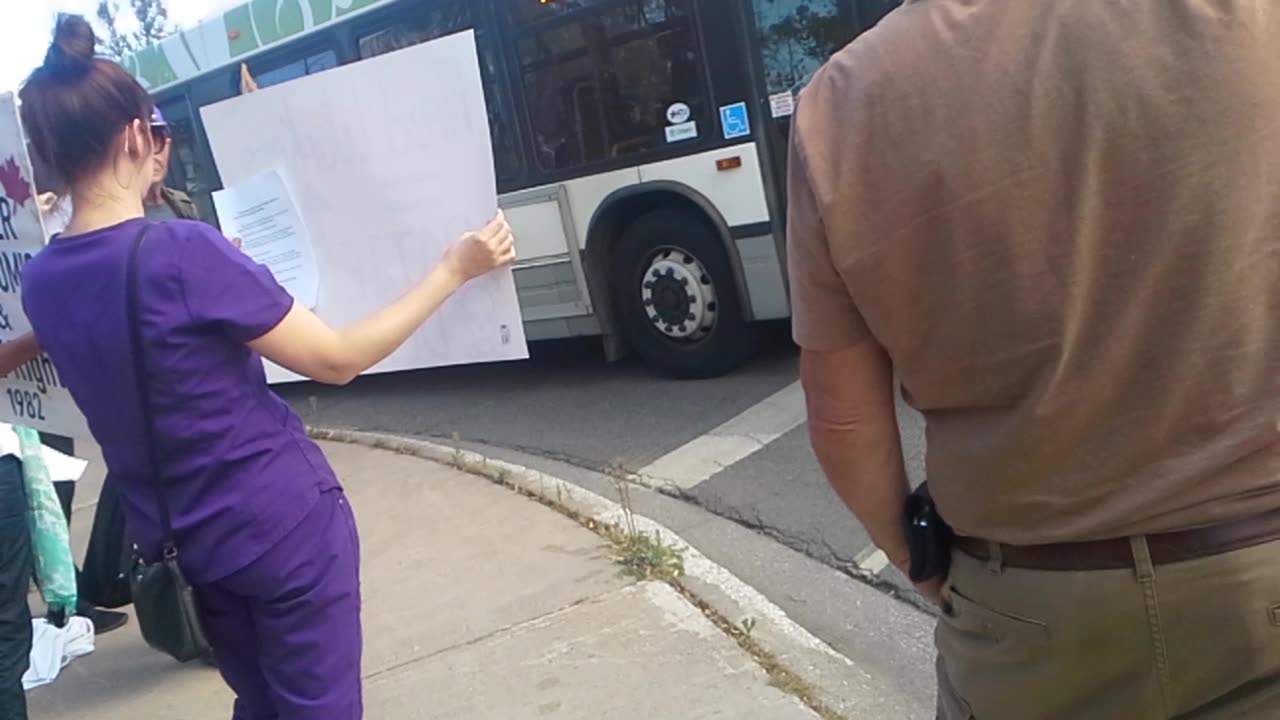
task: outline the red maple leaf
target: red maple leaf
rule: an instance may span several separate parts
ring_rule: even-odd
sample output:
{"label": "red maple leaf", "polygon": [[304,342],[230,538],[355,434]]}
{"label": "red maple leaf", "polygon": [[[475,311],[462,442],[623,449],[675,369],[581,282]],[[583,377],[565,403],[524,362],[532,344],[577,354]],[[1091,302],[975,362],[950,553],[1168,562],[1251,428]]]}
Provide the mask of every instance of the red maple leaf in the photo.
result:
{"label": "red maple leaf", "polygon": [[15,157],[11,156],[6,162],[0,165],[0,187],[7,196],[19,207],[23,206],[27,200],[31,199],[32,195],[30,183],[23,177],[21,169],[17,163]]}

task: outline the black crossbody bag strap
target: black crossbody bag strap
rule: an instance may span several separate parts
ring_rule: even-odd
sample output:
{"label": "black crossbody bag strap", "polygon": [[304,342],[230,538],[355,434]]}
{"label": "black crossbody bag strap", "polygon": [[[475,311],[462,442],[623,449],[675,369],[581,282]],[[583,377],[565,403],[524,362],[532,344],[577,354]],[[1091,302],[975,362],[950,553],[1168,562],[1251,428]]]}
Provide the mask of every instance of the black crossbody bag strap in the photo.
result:
{"label": "black crossbody bag strap", "polygon": [[159,455],[155,440],[155,426],[150,394],[149,376],[143,337],[139,296],[139,257],[147,236],[152,227],[149,222],[140,231],[133,242],[128,255],[126,273],[127,319],[130,337],[131,353],[136,385],[139,393],[139,407],[143,425],[143,443],[147,454],[148,472],[154,486],[162,532],[162,545],[164,557],[173,558],[178,554],[172,525],[171,511],[160,470]]}
{"label": "black crossbody bag strap", "polygon": [[180,567],[169,502],[162,476],[149,380],[141,318],[139,257],[152,224],[148,224],[141,229],[129,250],[126,267],[126,296],[131,352],[138,394],[148,466],[159,510],[163,558],[157,563],[146,563],[139,558],[131,575],[130,589],[142,636],[148,645],[182,662],[187,662],[207,655],[210,650],[194,591]]}

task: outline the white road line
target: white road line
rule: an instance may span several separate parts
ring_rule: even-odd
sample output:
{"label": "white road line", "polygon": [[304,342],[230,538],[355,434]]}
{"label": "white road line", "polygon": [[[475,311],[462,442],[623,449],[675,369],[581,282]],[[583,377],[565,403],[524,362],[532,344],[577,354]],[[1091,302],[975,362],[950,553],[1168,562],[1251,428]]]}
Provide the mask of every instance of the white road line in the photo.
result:
{"label": "white road line", "polygon": [[716,428],[660,458],[637,473],[642,481],[657,486],[671,486],[689,490],[724,469],[744,459],[803,423],[806,417],[803,391],[799,382],[795,382]]}

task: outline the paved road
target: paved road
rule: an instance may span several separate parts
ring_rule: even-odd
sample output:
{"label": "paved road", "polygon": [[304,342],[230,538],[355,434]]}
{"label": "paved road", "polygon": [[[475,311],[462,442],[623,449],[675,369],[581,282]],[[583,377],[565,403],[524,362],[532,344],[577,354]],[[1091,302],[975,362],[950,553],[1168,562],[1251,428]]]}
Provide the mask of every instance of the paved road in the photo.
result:
{"label": "paved road", "polygon": [[[422,436],[516,451],[536,465],[538,460],[552,460],[595,471],[619,468],[638,473],[649,482],[717,514],[745,524],[826,564],[848,569],[857,564],[873,573],[883,570],[883,556],[869,553],[865,534],[828,487],[810,451],[803,422],[802,396],[796,383],[796,350],[778,328],[760,358],[739,372],[713,381],[681,382],[657,377],[634,363],[606,366],[595,340],[538,345],[528,363],[448,369],[365,378],[341,390],[301,384],[283,391],[311,423]],[[908,413],[903,422],[904,451],[914,478],[922,476],[924,438],[920,422]]]}
{"label": "paved road", "polygon": [[[282,389],[310,423],[435,438],[538,469],[607,496],[616,492],[608,473],[618,468],[637,473],[660,492],[641,488],[631,494],[636,511],[670,527],[706,555],[752,585],[796,621],[918,707],[902,718],[933,717],[932,620],[913,591],[902,592],[902,580],[868,544],[866,534],[826,484],[808,446],[796,369],[797,352],[781,329],[754,363],[727,378],[683,383],[658,377],[634,363],[606,366],[596,341],[536,345],[531,362],[498,366],[457,368],[365,378],[344,389],[302,385]],[[924,441],[921,423],[908,414],[901,423],[909,470],[918,479],[922,474]],[[867,586],[866,580],[910,602],[899,602]]]}

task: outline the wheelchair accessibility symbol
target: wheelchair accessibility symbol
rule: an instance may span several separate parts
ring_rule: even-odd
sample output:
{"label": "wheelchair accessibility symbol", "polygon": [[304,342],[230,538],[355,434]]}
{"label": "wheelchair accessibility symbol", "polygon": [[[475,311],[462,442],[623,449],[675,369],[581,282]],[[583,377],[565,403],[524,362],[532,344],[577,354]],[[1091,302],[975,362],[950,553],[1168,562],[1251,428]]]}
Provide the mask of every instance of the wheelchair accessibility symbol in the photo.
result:
{"label": "wheelchair accessibility symbol", "polygon": [[720,107],[720,116],[724,138],[728,140],[751,135],[750,121],[745,101],[734,104]]}

